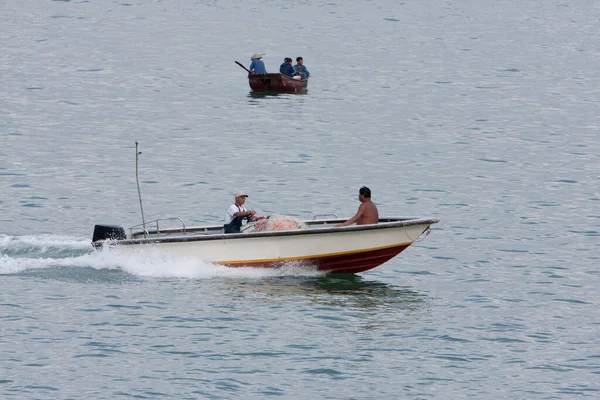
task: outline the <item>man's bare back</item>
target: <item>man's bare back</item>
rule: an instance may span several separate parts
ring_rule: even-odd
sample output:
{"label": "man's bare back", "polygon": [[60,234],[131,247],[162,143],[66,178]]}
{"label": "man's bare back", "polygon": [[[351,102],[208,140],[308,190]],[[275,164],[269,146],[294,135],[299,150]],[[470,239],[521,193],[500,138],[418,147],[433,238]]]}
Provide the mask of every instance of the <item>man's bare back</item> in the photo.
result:
{"label": "man's bare back", "polygon": [[359,207],[359,209],[357,213],[359,216],[357,220],[357,225],[370,224],[374,224],[378,223],[379,218],[378,214],[378,210],[374,203],[369,199],[363,202]]}
{"label": "man's bare back", "polygon": [[354,223],[358,225],[371,224],[377,224],[379,219],[378,210],[374,203],[371,200],[371,193],[370,189],[366,187],[362,187],[359,192],[359,200],[361,203],[357,212],[354,216],[343,223],[335,225],[339,227],[350,225]]}

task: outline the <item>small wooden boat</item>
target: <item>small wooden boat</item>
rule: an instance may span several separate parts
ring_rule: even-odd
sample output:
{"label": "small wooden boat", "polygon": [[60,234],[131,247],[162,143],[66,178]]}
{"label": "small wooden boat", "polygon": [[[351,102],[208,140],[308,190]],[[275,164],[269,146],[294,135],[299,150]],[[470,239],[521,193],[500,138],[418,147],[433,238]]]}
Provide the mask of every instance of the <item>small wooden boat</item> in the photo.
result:
{"label": "small wooden boat", "polygon": [[307,89],[308,79],[305,80],[295,79],[289,76],[279,73],[268,73],[266,74],[249,74],[248,76],[250,88],[255,92],[273,92],[277,93],[298,92],[304,91]]}

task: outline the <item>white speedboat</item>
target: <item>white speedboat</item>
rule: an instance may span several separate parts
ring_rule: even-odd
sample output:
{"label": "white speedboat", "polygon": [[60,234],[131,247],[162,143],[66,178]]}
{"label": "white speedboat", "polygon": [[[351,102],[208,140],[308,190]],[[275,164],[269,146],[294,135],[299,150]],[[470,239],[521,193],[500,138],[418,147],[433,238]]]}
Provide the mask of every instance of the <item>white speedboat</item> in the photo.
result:
{"label": "white speedboat", "polygon": [[[430,226],[440,221],[436,218],[380,218],[376,224],[354,225],[339,227],[334,225],[344,222],[343,219],[316,219],[299,221],[291,217],[271,218],[267,221],[256,221],[246,225],[240,233],[225,234],[223,225],[187,227],[181,218],[174,217],[145,222],[138,176],[139,148],[136,140],[136,177],[142,220],[142,224],[129,228],[127,234],[123,227],[111,225],[96,225],[93,233],[92,244],[94,248],[106,248],[110,251],[125,252],[140,251],[152,247],[177,256],[194,257],[213,263],[234,267],[277,267],[289,262],[297,263],[323,271],[342,273],[358,273],[377,267],[400,253],[422,236],[430,233]],[[163,225],[177,223],[175,227]]]}
{"label": "white speedboat", "polygon": [[[201,260],[233,267],[277,267],[289,262],[296,262],[323,271],[341,273],[358,273],[377,267],[402,252],[420,237],[429,233],[431,225],[440,221],[436,218],[380,218],[377,224],[334,227],[346,219],[316,219],[299,221],[298,227],[289,230],[263,231],[252,230],[251,223],[241,233],[225,234],[222,225],[189,227],[179,218],[168,218],[151,221],[131,228],[126,232],[121,226],[105,225],[95,225],[92,242],[95,248],[108,247],[108,251],[137,251],[151,246],[175,255],[197,257]],[[179,226],[164,228],[160,227],[175,221]]]}

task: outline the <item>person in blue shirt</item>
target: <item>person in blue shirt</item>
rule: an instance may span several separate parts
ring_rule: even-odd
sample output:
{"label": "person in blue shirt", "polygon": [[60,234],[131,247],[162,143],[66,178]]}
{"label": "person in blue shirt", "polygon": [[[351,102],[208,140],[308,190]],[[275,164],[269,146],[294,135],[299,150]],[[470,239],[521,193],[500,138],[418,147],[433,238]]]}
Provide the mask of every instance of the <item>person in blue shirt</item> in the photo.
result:
{"label": "person in blue shirt", "polygon": [[301,57],[297,57],[296,59],[297,63],[298,64],[293,67],[295,73],[300,76],[302,80],[309,79],[307,78],[311,75],[307,69],[303,64],[303,58]]}
{"label": "person in blue shirt", "polygon": [[260,74],[265,74],[267,73],[266,68],[263,61],[261,60],[262,56],[258,54],[254,54],[251,58],[252,61],[250,65],[249,69],[251,73]]}
{"label": "person in blue shirt", "polygon": [[281,73],[290,77],[294,75],[294,69],[292,65],[292,59],[288,57],[286,57],[283,64],[281,64],[280,69],[280,73]]}

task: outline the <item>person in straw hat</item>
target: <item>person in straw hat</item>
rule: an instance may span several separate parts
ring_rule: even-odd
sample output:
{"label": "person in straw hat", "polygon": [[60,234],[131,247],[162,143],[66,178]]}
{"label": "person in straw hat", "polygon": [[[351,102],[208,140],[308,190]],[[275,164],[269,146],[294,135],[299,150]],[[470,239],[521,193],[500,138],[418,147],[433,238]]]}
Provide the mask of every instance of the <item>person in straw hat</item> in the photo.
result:
{"label": "person in straw hat", "polygon": [[267,73],[265,65],[260,54],[255,53],[251,58],[252,61],[250,65],[249,69],[252,73],[259,74],[263,74]]}
{"label": "person in straw hat", "polygon": [[248,196],[244,191],[239,191],[234,194],[235,202],[226,210],[225,216],[224,233],[240,233],[243,220],[247,219],[252,221],[256,219],[255,210],[247,210],[244,206],[245,201]]}

